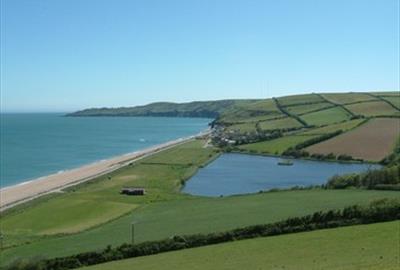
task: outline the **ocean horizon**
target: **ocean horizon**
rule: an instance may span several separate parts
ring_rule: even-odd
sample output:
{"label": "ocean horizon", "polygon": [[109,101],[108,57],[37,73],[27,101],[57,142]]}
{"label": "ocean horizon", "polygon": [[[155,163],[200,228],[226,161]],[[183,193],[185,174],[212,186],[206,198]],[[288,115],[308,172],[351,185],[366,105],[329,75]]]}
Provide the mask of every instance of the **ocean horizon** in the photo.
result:
{"label": "ocean horizon", "polygon": [[205,118],[142,117],[65,117],[65,113],[43,113],[39,112],[29,113],[8,113],[0,113],[0,168],[0,188],[3,188],[25,183],[42,177],[61,172],[144,149],[173,140],[197,134],[207,128],[211,119]]}

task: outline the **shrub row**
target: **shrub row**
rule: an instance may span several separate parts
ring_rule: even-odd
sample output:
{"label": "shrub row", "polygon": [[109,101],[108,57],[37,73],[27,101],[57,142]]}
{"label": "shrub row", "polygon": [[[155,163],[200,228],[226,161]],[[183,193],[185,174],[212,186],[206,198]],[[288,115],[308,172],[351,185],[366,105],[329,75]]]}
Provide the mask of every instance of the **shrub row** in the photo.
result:
{"label": "shrub row", "polygon": [[303,119],[296,115],[291,113],[284,108],[286,107],[284,107],[279,103],[278,99],[274,98],[272,99],[274,100],[276,105],[281,112],[289,117],[291,117],[295,119],[299,122],[305,127],[307,127],[309,126]]}
{"label": "shrub row", "polygon": [[400,165],[395,165],[393,166],[375,170],[371,170],[367,172],[358,174],[351,174],[339,176],[334,176],[330,179],[328,181],[326,185],[327,188],[336,189],[342,189],[350,187],[373,189],[399,190],[400,186]]}
{"label": "shrub row", "polygon": [[146,242],[134,245],[124,244],[115,248],[108,247],[100,251],[81,253],[76,255],[59,258],[26,262],[22,261],[17,261],[8,268],[8,270],[65,270],[117,260],[155,254],[170,251],[203,246],[237,240],[299,232],[309,231],[320,229],[359,224],[365,224],[400,219],[400,200],[390,200],[386,199],[371,203],[368,207],[355,206],[347,207],[342,210],[332,210],[324,212],[317,212],[311,215],[301,217],[289,218],[283,221],[264,225],[255,225],[220,233],[202,234],[183,236],[175,236],[171,238],[159,241]]}
{"label": "shrub row", "polygon": [[[317,143],[327,140],[340,134],[344,131],[341,130],[337,130],[337,131],[319,136],[319,137],[312,138],[287,149],[282,154],[285,156],[290,156],[296,158],[304,157],[308,157],[311,155],[306,151],[302,150],[302,149]],[[318,154],[314,154],[310,156],[317,159],[336,159],[336,156],[332,154],[326,155]],[[341,155],[337,157],[337,159],[342,160],[347,160],[352,159],[350,156],[342,155]]]}

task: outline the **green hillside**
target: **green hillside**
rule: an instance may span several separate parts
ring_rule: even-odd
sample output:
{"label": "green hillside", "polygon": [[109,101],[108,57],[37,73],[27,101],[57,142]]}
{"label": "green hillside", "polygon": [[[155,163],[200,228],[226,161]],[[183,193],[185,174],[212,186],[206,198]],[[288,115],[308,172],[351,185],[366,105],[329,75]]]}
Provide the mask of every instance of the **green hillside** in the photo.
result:
{"label": "green hillside", "polygon": [[355,270],[361,269],[378,270],[382,269],[391,270],[398,269],[399,261],[399,248],[398,235],[399,221],[392,222],[348,227],[264,238],[259,238],[184,250],[149,256],[141,257],[108,263],[90,267],[80,268],[87,270],[104,270],[108,269],[123,270],[133,269],[154,270],[161,269],[202,269],[240,270],[245,269],[285,269],[306,270],[310,269]]}

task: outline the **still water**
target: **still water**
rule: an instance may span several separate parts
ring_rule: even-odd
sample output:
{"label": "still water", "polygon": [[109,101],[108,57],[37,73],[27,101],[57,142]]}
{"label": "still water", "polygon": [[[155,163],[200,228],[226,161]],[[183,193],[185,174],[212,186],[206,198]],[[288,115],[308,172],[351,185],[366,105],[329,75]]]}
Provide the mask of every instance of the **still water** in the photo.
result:
{"label": "still water", "polygon": [[293,160],[293,166],[283,166],[277,165],[281,158],[230,153],[221,155],[219,158],[204,168],[199,170],[190,180],[186,182],[183,192],[195,195],[212,196],[229,195],[251,193],[274,188],[287,188],[297,186],[319,185],[325,183],[331,176],[366,171],[366,170],[379,168],[380,165],[327,162],[304,160]]}

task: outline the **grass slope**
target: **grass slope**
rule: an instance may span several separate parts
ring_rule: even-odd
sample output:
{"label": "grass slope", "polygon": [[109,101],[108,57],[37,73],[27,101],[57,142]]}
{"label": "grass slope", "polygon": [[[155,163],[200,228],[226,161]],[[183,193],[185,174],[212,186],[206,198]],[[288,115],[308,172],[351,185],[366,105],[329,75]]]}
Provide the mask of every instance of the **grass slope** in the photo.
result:
{"label": "grass slope", "polygon": [[334,124],[318,128],[314,128],[300,133],[300,134],[305,135],[320,135],[332,133],[338,130],[347,131],[356,127],[361,124],[364,120],[362,119],[355,119],[353,120],[352,120],[336,124]]}
{"label": "grass slope", "polygon": [[346,105],[346,108],[350,110],[352,112],[357,115],[372,116],[396,115],[400,115],[400,111],[395,109],[389,104],[383,101],[373,101],[375,102],[359,103],[348,105]]}
{"label": "grass slope", "polygon": [[338,94],[323,94],[324,97],[331,101],[335,103],[341,104],[345,104],[357,102],[368,101],[374,100],[378,100],[378,99],[374,97],[367,94],[361,93],[340,93]]}
{"label": "grass slope", "polygon": [[274,154],[280,154],[289,148],[294,146],[298,144],[313,138],[318,137],[318,135],[301,136],[295,135],[291,135],[289,136],[281,137],[276,139],[265,141],[254,143],[242,145],[239,146],[239,149],[243,149],[243,150],[257,153]]}
{"label": "grass slope", "polygon": [[310,125],[314,125],[318,126],[323,125],[327,125],[344,121],[349,120],[349,114],[343,109],[339,107],[335,107],[316,112],[305,114],[300,117]]}
{"label": "grass slope", "polygon": [[114,246],[130,241],[130,225],[132,221],[138,222],[135,228],[137,242],[167,238],[173,235],[178,235],[221,231],[254,224],[263,224],[281,220],[288,217],[301,216],[322,210],[336,209],[355,204],[366,204],[375,199],[398,196],[397,192],[383,191],[345,190],[306,190],[300,191],[273,192],[261,194],[237,196],[222,198],[190,198],[147,204],[129,214],[98,227],[76,234],[64,236],[43,238],[39,241],[4,250],[0,256],[0,261],[4,264],[20,257],[46,256],[51,257],[68,255],[103,248],[110,244]]}
{"label": "grass slope", "polygon": [[297,127],[301,127],[303,125],[295,119],[290,117],[280,119],[267,121],[261,122],[260,123],[260,128],[263,130],[269,130],[280,129]]}
{"label": "grass slope", "polygon": [[177,269],[224,269],[228,270],[255,269],[293,269],[300,270],[317,269],[346,270],[367,269],[372,270],[389,269],[397,269],[400,263],[398,250],[400,249],[399,236],[400,221],[393,222],[354,226],[279,236],[246,240],[161,254],[130,259],[83,268],[89,270],[113,269],[117,270],[140,269]]}
{"label": "grass slope", "polygon": [[286,107],[286,110],[294,114],[299,115],[314,111],[319,110],[330,107],[335,106],[330,103],[326,102],[322,102],[324,103],[319,103],[303,105],[299,105]]}

